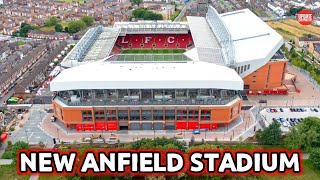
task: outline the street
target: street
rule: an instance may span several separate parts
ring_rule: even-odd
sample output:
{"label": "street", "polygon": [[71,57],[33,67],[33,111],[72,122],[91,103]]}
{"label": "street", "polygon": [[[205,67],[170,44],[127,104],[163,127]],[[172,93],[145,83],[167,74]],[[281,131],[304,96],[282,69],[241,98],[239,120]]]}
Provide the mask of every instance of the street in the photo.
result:
{"label": "street", "polygon": [[184,17],[186,11],[190,6],[192,1],[191,0],[187,2],[187,3],[176,18],[175,18],[174,22],[177,22],[181,21],[181,18]]}

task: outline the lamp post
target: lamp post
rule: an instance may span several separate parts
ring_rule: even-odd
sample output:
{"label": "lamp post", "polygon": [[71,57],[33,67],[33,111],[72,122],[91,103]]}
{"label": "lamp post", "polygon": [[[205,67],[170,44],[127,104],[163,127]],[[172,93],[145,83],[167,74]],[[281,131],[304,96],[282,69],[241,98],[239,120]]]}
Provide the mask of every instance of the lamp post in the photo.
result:
{"label": "lamp post", "polygon": [[207,128],[205,131],[205,141],[206,139]]}
{"label": "lamp post", "polygon": [[29,138],[28,137],[27,130],[25,130],[26,138],[28,145],[29,143],[29,139],[28,141]]}
{"label": "lamp post", "polygon": [[57,128],[58,141],[60,142],[59,133],[59,129]]}

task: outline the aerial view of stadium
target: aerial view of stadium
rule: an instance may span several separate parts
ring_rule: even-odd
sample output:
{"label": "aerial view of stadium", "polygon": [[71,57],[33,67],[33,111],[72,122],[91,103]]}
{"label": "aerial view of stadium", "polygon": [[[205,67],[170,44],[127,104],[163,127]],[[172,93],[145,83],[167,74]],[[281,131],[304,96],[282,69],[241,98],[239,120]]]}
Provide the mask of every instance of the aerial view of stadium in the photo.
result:
{"label": "aerial view of stadium", "polygon": [[59,180],[213,180],[261,180],[288,179],[293,180],[320,179],[320,3],[308,0],[279,1],[206,0],[39,0],[0,0],[0,179]]}
{"label": "aerial view of stadium", "polygon": [[287,90],[283,83],[286,71],[287,62],[279,51],[284,42],[282,37],[248,9],[222,14],[218,14],[214,8],[210,7],[206,17],[187,17],[187,22],[150,21],[132,22],[117,22],[112,28],[98,27],[90,29],[62,62],[61,66],[66,69],[51,82],[51,89],[55,94],[52,102],[54,111],[54,116],[68,128],[80,131],[113,130],[190,130],[202,128],[213,129],[227,125],[239,117],[242,105],[242,96],[249,94],[286,94]]}

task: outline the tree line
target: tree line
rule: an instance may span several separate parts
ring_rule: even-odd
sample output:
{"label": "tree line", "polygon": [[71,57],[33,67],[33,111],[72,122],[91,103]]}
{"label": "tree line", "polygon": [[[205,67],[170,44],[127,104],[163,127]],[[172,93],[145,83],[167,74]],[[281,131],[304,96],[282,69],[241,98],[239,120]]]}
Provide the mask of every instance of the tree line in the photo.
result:
{"label": "tree line", "polygon": [[320,118],[316,117],[307,117],[300,123],[296,126],[291,127],[287,134],[283,136],[280,127],[280,123],[275,121],[271,123],[268,127],[263,130],[257,133],[257,137],[261,144],[266,145],[270,145],[284,147],[288,149],[299,149],[310,154],[309,160],[310,160],[314,167],[320,170]]}
{"label": "tree line", "polygon": [[[52,16],[46,21],[44,27],[50,27],[54,26],[54,30],[57,32],[75,33],[85,29],[90,26],[93,25],[94,21],[94,18],[91,16],[84,16],[79,20],[72,21],[68,22],[66,27],[63,27],[56,16]],[[38,30],[42,27],[38,26],[33,26],[27,23],[22,23],[19,31],[13,33],[13,36],[27,37],[28,32],[32,30]]]}
{"label": "tree line", "polygon": [[163,20],[163,18],[161,14],[157,13],[155,13],[145,8],[139,8],[137,9],[132,12],[132,16],[131,19],[134,18],[146,20]]}

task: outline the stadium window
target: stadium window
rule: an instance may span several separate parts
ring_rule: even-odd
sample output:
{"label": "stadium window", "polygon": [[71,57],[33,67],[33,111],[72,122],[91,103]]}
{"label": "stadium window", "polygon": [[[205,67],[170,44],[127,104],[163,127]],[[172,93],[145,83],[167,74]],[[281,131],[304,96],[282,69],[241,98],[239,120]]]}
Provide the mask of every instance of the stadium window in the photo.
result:
{"label": "stadium window", "polygon": [[85,121],[93,121],[92,115],[92,111],[90,110],[83,110],[82,113],[82,120]]}
{"label": "stadium window", "polygon": [[241,72],[239,73],[243,73],[243,66],[241,66]]}
{"label": "stadium window", "polygon": [[248,64],[247,70],[251,69],[250,68],[250,64]]}
{"label": "stadium window", "polygon": [[95,121],[104,121],[105,119],[105,117],[104,110],[95,110],[95,116],[94,114],[95,118]]}
{"label": "stadium window", "polygon": [[240,67],[239,66],[237,72],[239,75],[240,71]]}
{"label": "stadium window", "polygon": [[257,81],[252,81],[254,83]]}
{"label": "stadium window", "polygon": [[256,76],[253,76],[253,78],[256,78]]}
{"label": "stadium window", "polygon": [[247,65],[245,65],[244,68],[244,73],[247,69]]}
{"label": "stadium window", "polygon": [[211,110],[201,110],[201,116],[200,120],[210,120]]}

